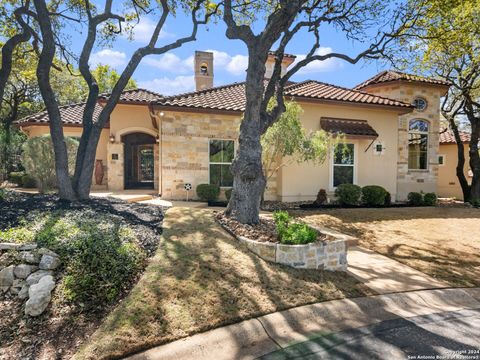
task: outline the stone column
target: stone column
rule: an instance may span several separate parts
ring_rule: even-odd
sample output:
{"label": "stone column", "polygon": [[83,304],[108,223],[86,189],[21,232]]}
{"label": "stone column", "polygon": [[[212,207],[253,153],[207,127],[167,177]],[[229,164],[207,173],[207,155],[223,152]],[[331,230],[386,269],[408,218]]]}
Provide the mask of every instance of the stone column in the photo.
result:
{"label": "stone column", "polygon": [[117,191],[124,190],[124,143],[109,143],[107,147],[108,163],[108,170],[107,174],[108,178],[108,190],[113,191]]}

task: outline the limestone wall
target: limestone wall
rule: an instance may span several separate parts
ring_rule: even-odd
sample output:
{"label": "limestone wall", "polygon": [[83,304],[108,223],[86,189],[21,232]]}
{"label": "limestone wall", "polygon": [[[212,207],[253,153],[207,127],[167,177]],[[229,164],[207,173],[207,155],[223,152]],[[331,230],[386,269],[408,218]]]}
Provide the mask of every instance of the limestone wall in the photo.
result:
{"label": "limestone wall", "polygon": [[157,110],[157,117],[160,122],[161,136],[160,134],[161,152],[160,157],[162,174],[161,181],[161,187],[162,197],[170,199],[185,200],[187,195],[184,189],[184,183],[192,183],[193,189],[190,193],[189,198],[196,198],[195,187],[202,183],[209,183],[209,139],[231,139],[237,141],[240,117],[231,115],[200,113],[174,112],[164,111],[164,116],[160,116]]}
{"label": "limestone wall", "polygon": [[[437,192],[439,135],[440,125],[440,98],[443,94],[444,90],[442,87],[407,83],[401,83],[397,82],[377,85],[364,90],[370,93],[395,99],[411,104],[416,97],[420,97],[426,99],[428,104],[427,108],[422,111],[415,110],[412,112],[399,116],[398,121],[398,149],[397,172],[397,200],[405,200],[409,192],[414,191],[433,192]],[[409,122],[414,119],[420,119],[428,121],[429,125],[428,152],[428,168],[424,170],[408,169],[408,132]]]}

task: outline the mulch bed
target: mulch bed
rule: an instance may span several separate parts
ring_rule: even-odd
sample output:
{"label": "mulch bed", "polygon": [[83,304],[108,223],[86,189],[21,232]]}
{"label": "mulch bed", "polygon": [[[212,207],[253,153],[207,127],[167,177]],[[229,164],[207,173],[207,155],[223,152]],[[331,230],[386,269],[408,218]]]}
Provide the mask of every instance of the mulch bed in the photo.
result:
{"label": "mulch bed", "polygon": [[[216,219],[223,227],[236,236],[241,236],[253,240],[263,242],[279,243],[278,235],[275,223],[273,219],[260,216],[260,223],[255,225],[243,224],[234,219],[228,217],[222,212],[216,212],[215,217]],[[317,239],[323,241],[327,237],[320,233]]]}
{"label": "mulch bed", "polygon": [[[81,304],[66,304],[51,306],[40,316],[33,318],[24,316],[24,301],[14,298],[0,300],[0,359],[67,359],[71,357],[82,342],[92,334],[107,315],[118,303],[85,311]],[[60,201],[55,195],[36,195],[14,192],[8,192],[6,201],[0,202],[0,229],[4,229],[17,226],[25,215],[33,211],[50,212],[58,210],[77,210],[92,209],[99,213],[108,213],[122,218],[135,233],[140,246],[152,257],[158,246],[162,229],[163,214],[160,207],[138,204],[131,204],[117,200],[97,199],[74,203]],[[135,282],[126,285],[124,293],[119,296],[119,303],[126,296]]]}

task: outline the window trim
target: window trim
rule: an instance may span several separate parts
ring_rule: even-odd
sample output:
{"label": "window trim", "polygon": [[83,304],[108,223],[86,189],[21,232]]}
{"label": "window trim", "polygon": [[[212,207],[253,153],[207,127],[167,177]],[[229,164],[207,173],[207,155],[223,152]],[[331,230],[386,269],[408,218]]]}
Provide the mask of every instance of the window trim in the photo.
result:
{"label": "window trim", "polygon": [[[237,143],[235,139],[223,138],[208,138],[207,147],[208,145],[207,157],[208,155],[208,184],[211,184],[211,176],[210,165],[232,165],[233,161],[232,159],[232,162],[210,162],[210,145],[211,141],[232,141],[234,144],[234,158],[235,160],[235,155],[237,148]],[[229,189],[233,188],[233,186],[220,186],[220,189]]]}
{"label": "window trim", "polygon": [[[429,161],[430,151],[429,153],[430,135],[431,124],[428,120],[421,118],[414,118],[409,120],[407,126],[407,161],[408,171],[428,172],[430,167]],[[412,134],[427,135],[426,154],[426,168],[410,168],[410,152],[409,135]],[[426,131],[410,130],[410,124],[415,121],[422,121],[426,123],[429,129]]]}
{"label": "window trim", "polygon": [[415,104],[415,100],[420,99],[424,101],[425,103],[425,107],[423,109],[419,109],[414,105],[416,111],[419,112],[425,112],[423,111],[427,110],[428,106],[428,102],[425,97],[419,96],[415,96],[413,101],[412,104]]}
{"label": "window trim", "polygon": [[335,159],[335,147],[331,150],[330,155],[330,161],[329,182],[329,187],[330,191],[334,191],[337,187],[334,187],[334,167],[337,166],[353,166],[353,184],[357,184],[358,180],[357,176],[358,166],[358,146],[357,142],[346,142],[346,143],[342,145],[349,145],[349,144],[353,145],[354,151],[354,161],[352,165],[340,164],[336,164],[334,163]]}

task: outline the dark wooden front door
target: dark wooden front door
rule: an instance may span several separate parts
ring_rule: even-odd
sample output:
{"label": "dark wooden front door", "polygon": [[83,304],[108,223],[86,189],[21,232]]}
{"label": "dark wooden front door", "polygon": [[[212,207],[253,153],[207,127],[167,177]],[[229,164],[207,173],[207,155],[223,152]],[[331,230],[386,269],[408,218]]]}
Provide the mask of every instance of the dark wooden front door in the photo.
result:
{"label": "dark wooden front door", "polygon": [[125,146],[125,161],[124,165],[125,171],[125,189],[147,188],[152,189],[154,188],[155,169],[154,162],[154,149],[155,137],[141,133],[135,133],[123,136],[122,141]]}

